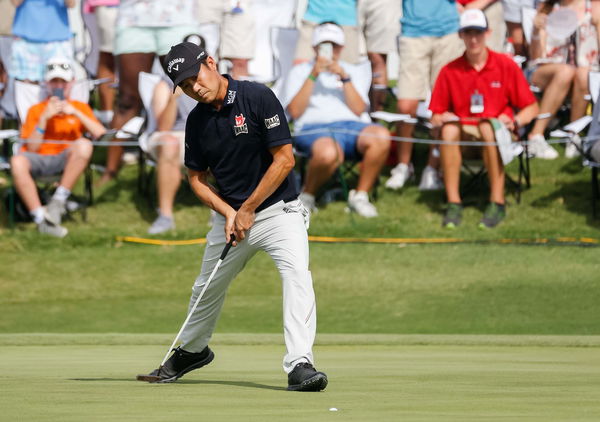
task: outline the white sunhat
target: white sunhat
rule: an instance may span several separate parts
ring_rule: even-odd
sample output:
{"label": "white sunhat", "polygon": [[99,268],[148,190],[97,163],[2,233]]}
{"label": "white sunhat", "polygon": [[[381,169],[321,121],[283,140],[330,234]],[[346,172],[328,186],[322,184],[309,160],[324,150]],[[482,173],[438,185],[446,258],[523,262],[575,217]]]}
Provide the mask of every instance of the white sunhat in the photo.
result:
{"label": "white sunhat", "polygon": [[53,58],[48,61],[46,67],[45,80],[48,81],[57,78],[61,79],[67,82],[71,81],[74,77],[74,73],[72,65],[70,60],[65,58]]}
{"label": "white sunhat", "polygon": [[312,46],[314,47],[324,42],[331,42],[341,46],[343,46],[345,42],[345,38],[344,33],[341,27],[335,24],[331,23],[326,23],[318,25],[314,28],[312,40]]}
{"label": "white sunhat", "polygon": [[460,26],[459,31],[462,31],[470,29],[475,29],[485,31],[488,29],[488,24],[487,19],[485,15],[481,10],[477,9],[467,9],[461,14],[460,21]]}

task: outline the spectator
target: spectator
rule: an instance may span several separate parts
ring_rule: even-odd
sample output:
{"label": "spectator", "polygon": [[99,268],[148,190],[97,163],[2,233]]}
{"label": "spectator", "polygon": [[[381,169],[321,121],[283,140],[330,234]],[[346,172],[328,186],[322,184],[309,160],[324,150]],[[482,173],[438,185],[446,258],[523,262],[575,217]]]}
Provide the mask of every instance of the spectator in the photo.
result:
{"label": "spectator", "polygon": [[507,29],[507,37],[512,43],[515,55],[526,57],[528,56],[527,47],[523,30],[522,21],[522,8],[535,8],[536,0],[502,0],[504,18]]}
{"label": "spectator", "polygon": [[299,63],[305,61],[310,61],[314,56],[312,44],[312,37],[315,27],[324,22],[334,22],[343,28],[345,39],[345,45],[340,60],[350,63],[357,63],[359,60],[359,34],[357,10],[357,0],[308,0],[306,9],[300,25],[300,34],[298,42],[296,46],[295,63]]}
{"label": "spectator", "polygon": [[[585,115],[588,101],[585,96],[589,94],[588,76],[591,65],[597,68],[598,54],[598,37],[594,22],[600,20],[600,8],[597,3],[589,0],[562,1],[547,1],[540,4],[534,23],[531,46],[531,62],[527,70],[532,84],[543,90],[540,108],[541,115],[535,123],[529,135],[529,151],[538,158],[553,159],[558,158],[558,152],[545,141],[544,133],[550,121],[564,101],[567,94],[571,91],[571,101],[570,120],[574,121]],[[566,152],[567,157],[572,157],[578,154],[574,145],[568,145]],[[559,19],[551,19],[553,26],[552,30],[547,29],[550,12]],[[555,39],[559,30],[565,34],[572,34],[560,39]]]}
{"label": "spectator", "polygon": [[219,58],[228,60],[232,63],[231,74],[234,79],[245,79],[249,78],[248,63],[254,56],[256,45],[256,30],[254,17],[250,11],[251,0],[230,2],[232,1],[197,0],[198,10],[198,20],[199,24],[214,23],[219,25],[220,29]]}
{"label": "spectator", "polygon": [[[92,142],[84,137],[82,132],[86,131],[96,138],[104,134],[106,130],[96,118],[88,104],[68,99],[73,82],[74,74],[70,63],[62,58],[49,60],[45,77],[49,93],[47,99],[31,107],[21,130],[21,138],[28,140],[21,152],[11,158],[11,170],[17,192],[25,204],[38,228],[40,233],[63,238],[67,233],[67,229],[61,226],[61,219],[65,211],[65,204],[77,180],[88,164],[92,153]],[[59,185],[47,206],[42,207],[34,179],[38,177],[62,174]],[[70,141],[66,144],[47,142],[45,141]]]}
{"label": "spectator", "polygon": [[49,59],[57,57],[62,57],[69,60],[73,58],[72,34],[69,28],[67,8],[75,7],[75,0],[11,0],[16,9],[12,30],[14,37],[9,75],[15,79],[34,83],[38,83],[44,80],[45,66]]}
{"label": "spectator", "polygon": [[115,78],[115,60],[113,54],[115,31],[115,25],[118,12],[119,0],[85,0],[83,8],[84,13],[93,13],[96,19],[99,41],[99,57],[97,74],[97,78],[102,79],[109,79],[110,82],[99,84],[99,88],[100,109],[102,112],[102,120],[107,124],[112,120],[115,92],[112,82]]}
{"label": "spectator", "polygon": [[358,11],[360,26],[365,38],[367,55],[371,63],[372,77],[372,83],[370,93],[371,110],[383,110],[388,88],[387,65],[387,55],[397,49],[396,40],[400,30],[399,22],[401,11],[401,5],[395,0],[358,0]]}
{"label": "spectator", "polygon": [[506,25],[504,19],[503,6],[501,0],[458,0],[458,7],[461,14],[466,10],[471,9],[478,9],[484,11],[490,27],[490,36],[487,42],[489,48],[498,52],[503,52],[506,38]]}
{"label": "spectator", "polygon": [[183,91],[178,87],[172,96],[170,85],[161,80],[156,86],[154,90],[152,105],[154,114],[157,119],[157,131],[151,135],[148,141],[150,153],[157,162],[157,184],[159,208],[159,215],[148,230],[148,234],[158,234],[175,228],[173,213],[173,207],[175,196],[181,182],[182,175],[181,168],[184,156],[185,127],[187,116],[195,106],[198,103],[186,95],[182,95]]}
{"label": "spectator", "polygon": [[[154,60],[158,56],[162,60],[172,45],[178,44],[187,34],[198,33],[198,25],[196,19],[196,3],[188,0],[173,0],[168,2],[161,0],[122,0],[120,3],[116,27],[114,53],[117,60],[119,83],[116,107],[111,127],[117,129],[121,128],[126,122],[139,113],[142,105],[138,90],[138,76],[140,71],[151,72]],[[108,150],[106,170],[99,182],[104,183],[114,178],[118,171],[122,153],[122,147],[112,145]]]}
{"label": "spectator", "polygon": [[[341,27],[333,23],[324,23],[315,28],[312,42],[315,52],[320,52],[314,61],[302,63],[295,66],[291,70],[286,91],[287,107],[288,112],[295,121],[295,130],[308,133],[295,136],[295,146],[301,152],[310,156],[305,183],[300,198],[309,209],[315,210],[315,195],[324,182],[328,180],[345,159],[362,159],[361,172],[356,190],[350,191],[348,202],[349,208],[364,217],[374,217],[378,215],[375,206],[369,202],[368,193],[376,180],[389,152],[390,140],[389,131],[381,126],[363,122],[360,116],[366,111],[368,104],[367,96],[369,80],[362,81],[360,75],[348,64],[339,60],[344,44],[344,33]],[[332,47],[332,53],[328,58],[321,45]]]}
{"label": "spectator", "polygon": [[[7,71],[10,64],[11,58],[12,32],[11,26],[14,18],[15,8],[10,0],[0,0],[0,98],[3,98],[8,89],[9,80]],[[2,124],[2,120],[6,111],[4,101],[3,99],[0,104],[0,125]]]}
{"label": "spectator", "polygon": [[[457,34],[459,19],[457,7],[454,0],[404,0],[400,42],[399,48],[400,62],[398,81],[399,98],[397,104],[397,112],[416,117],[419,102],[426,100],[442,66],[462,53],[462,47]],[[411,160],[413,144],[409,142],[400,142],[397,151],[397,157],[399,164],[392,169],[391,176],[386,182],[385,187],[395,190],[401,189],[414,172]],[[439,161],[433,147],[431,147],[427,165],[422,173],[419,190],[432,190],[441,189],[443,185],[438,173]],[[409,138],[413,137],[414,122],[401,122],[398,126],[398,136]]]}
{"label": "spectator", "polygon": [[[464,55],[451,62],[442,68],[432,93],[430,108],[433,113],[432,124],[442,126],[441,139],[449,143],[465,139],[472,139],[492,144],[496,141],[495,132],[490,119],[495,119],[509,129],[514,129],[531,122],[539,109],[519,66],[506,55],[494,52],[486,47],[486,39],[489,35],[487,21],[482,11],[474,9],[465,11],[461,17],[460,26],[460,36],[466,48]],[[504,182],[505,178],[504,167],[496,144],[483,147],[483,156],[490,184],[490,202],[480,223],[481,228],[490,228],[496,226],[505,217]],[[448,206],[442,225],[447,228],[454,228],[461,223],[462,207],[459,189],[461,162],[461,150],[457,144],[446,144],[441,147],[441,159]],[[518,113],[513,118],[513,108],[519,109]]]}

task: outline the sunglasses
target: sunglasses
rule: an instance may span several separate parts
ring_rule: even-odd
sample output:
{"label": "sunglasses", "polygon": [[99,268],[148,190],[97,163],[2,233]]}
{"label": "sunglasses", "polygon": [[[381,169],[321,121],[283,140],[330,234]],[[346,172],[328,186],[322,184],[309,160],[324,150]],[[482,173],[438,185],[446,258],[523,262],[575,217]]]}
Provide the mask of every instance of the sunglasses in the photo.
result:
{"label": "sunglasses", "polygon": [[71,66],[67,63],[52,63],[54,64],[49,64],[47,65],[47,69],[48,71],[57,69],[70,70],[71,68]]}

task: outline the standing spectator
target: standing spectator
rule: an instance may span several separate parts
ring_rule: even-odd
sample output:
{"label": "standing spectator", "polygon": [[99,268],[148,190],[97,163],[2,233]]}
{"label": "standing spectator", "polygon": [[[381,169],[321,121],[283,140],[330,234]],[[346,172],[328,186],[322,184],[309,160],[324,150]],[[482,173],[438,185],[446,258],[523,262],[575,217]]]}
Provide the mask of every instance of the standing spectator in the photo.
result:
{"label": "standing spectator", "polygon": [[15,38],[13,42],[11,63],[8,74],[15,79],[34,83],[38,83],[44,80],[45,68],[46,64],[51,58],[62,57],[69,60],[73,58],[72,34],[69,28],[67,8],[75,7],[75,0],[10,0],[17,8],[15,13],[12,31]]}
{"label": "standing spectator", "polygon": [[175,228],[173,213],[174,199],[181,182],[182,174],[181,170],[184,159],[185,126],[187,118],[192,109],[196,106],[197,102],[186,95],[182,96],[183,92],[178,86],[173,95],[169,85],[164,81],[159,81],[154,90],[152,104],[154,114],[157,120],[157,131],[150,136],[148,143],[150,153],[157,162],[157,186],[159,215],[148,230],[148,234],[158,234]]}
{"label": "standing spectator", "polygon": [[[598,68],[598,35],[595,25],[600,19],[600,6],[597,1],[585,0],[564,1],[547,1],[540,4],[534,23],[531,46],[531,61],[527,70],[532,84],[544,90],[540,106],[541,117],[536,121],[529,135],[529,151],[537,157],[545,159],[556,159],[559,153],[545,141],[544,133],[552,117],[563,103],[567,94],[571,91],[571,103],[570,120],[574,121],[585,115],[588,102],[585,95],[589,94],[588,75],[591,67]],[[556,39],[556,31],[571,26],[571,29],[566,29],[571,35],[562,39]],[[567,148],[566,155],[571,158],[577,154],[576,146],[570,144]],[[559,25],[550,30],[547,26],[551,12],[561,19],[552,19],[553,25]]]}
{"label": "standing spectator", "polygon": [[[112,128],[119,129],[129,120],[139,113],[142,106],[138,88],[138,76],[140,71],[151,72],[154,60],[157,56],[162,60],[171,46],[180,42],[187,34],[198,34],[198,26],[196,18],[196,2],[189,0],[121,0],[119,8],[115,38],[114,54],[117,60],[119,80],[116,109],[111,124]],[[108,152],[106,168],[100,182],[104,183],[115,177],[119,169],[122,152],[122,147],[113,146],[108,148]]]}
{"label": "standing spectator", "polygon": [[256,33],[255,20],[250,10],[252,0],[234,1],[196,0],[198,5],[198,20],[199,24],[214,23],[219,24],[220,32],[219,59],[229,60],[232,64],[231,74],[234,79],[244,79],[249,77],[248,63],[254,56],[256,45]]}
{"label": "standing spectator", "polygon": [[[442,66],[462,53],[462,47],[457,34],[459,19],[457,6],[454,0],[404,0],[402,4],[403,8],[403,16],[401,22],[401,35],[399,49],[400,66],[398,80],[399,99],[396,106],[399,113],[407,114],[415,118],[419,102],[426,100]],[[386,182],[385,187],[395,190],[401,189],[414,172],[411,160],[413,146],[412,142],[400,142],[397,151],[398,165],[392,169],[391,176]],[[431,147],[427,165],[422,174],[419,189],[424,190],[442,189],[442,183],[438,174],[439,160]],[[414,122],[401,122],[398,126],[398,136],[409,138],[413,137]]]}
{"label": "standing spectator", "polygon": [[387,63],[387,56],[397,49],[397,39],[400,29],[399,23],[401,11],[401,4],[396,0],[358,0],[358,11],[360,26],[365,38],[367,55],[371,63],[372,75],[372,83],[370,93],[371,110],[383,110],[388,88]]}
{"label": "standing spectator", "polygon": [[100,105],[100,109],[103,113],[103,120],[108,124],[112,119],[115,94],[115,90],[112,85],[115,78],[115,60],[113,55],[115,32],[115,27],[118,11],[119,0],[85,0],[83,9],[85,13],[94,13],[96,20],[99,39],[99,58],[97,74],[97,78],[102,79],[109,79],[110,82],[100,84],[99,88]]}
{"label": "standing spectator", "polygon": [[524,57],[528,57],[527,47],[522,24],[522,8],[530,8],[532,9],[536,7],[536,0],[502,0],[503,9],[507,30],[507,37],[512,42],[514,50],[514,54]]}
{"label": "standing spectator", "polygon": [[312,43],[312,35],[315,27],[320,24],[326,22],[334,22],[343,28],[345,40],[345,46],[342,52],[341,60],[350,63],[357,63],[359,60],[359,34],[357,10],[357,0],[308,0],[306,9],[300,25],[300,36],[296,47],[295,62],[297,63],[310,60],[314,57]]}
{"label": "standing spectator", "polygon": [[[368,102],[367,96],[369,81],[359,75],[346,63],[339,59],[344,45],[344,33],[341,27],[333,23],[326,23],[315,27],[312,44],[317,57],[313,61],[298,64],[291,69],[286,90],[287,110],[295,122],[295,129],[306,134],[299,133],[295,138],[295,146],[301,152],[310,156],[304,187],[300,199],[310,209],[315,209],[315,196],[319,189],[332,175],[345,159],[362,159],[361,172],[356,190],[350,191],[348,202],[349,208],[365,218],[378,216],[375,206],[369,202],[368,193],[372,188],[389,153],[390,139],[389,131],[381,126],[361,121],[361,114],[366,111]],[[327,57],[319,47],[323,44],[333,45],[331,57]]]}
{"label": "standing spectator", "polygon": [[[87,131],[96,139],[105,133],[105,129],[96,118],[88,104],[68,99],[73,81],[74,73],[70,63],[63,58],[49,60],[45,77],[48,90],[48,99],[31,107],[21,130],[21,138],[28,140],[22,151],[11,158],[11,169],[16,190],[25,204],[38,228],[40,233],[63,238],[67,233],[67,229],[61,226],[61,219],[65,211],[65,204],[75,183],[86,167],[92,154],[92,142],[84,137],[82,132]],[[41,176],[50,176],[62,173],[59,185],[47,207],[42,207],[34,179]],[[54,143],[45,141],[70,141],[67,143]]]}
{"label": "standing spectator", "polygon": [[[0,127],[6,111],[3,99],[7,92],[9,83],[8,68],[10,64],[11,60],[12,30],[11,29],[14,17],[15,8],[11,1],[12,0],[0,0],[0,98],[2,98],[0,106]],[[9,110],[13,113],[17,111]]]}
{"label": "standing spectator", "polygon": [[487,43],[489,48],[498,52],[503,52],[506,38],[506,25],[504,19],[503,6],[501,0],[458,0],[459,13],[463,14],[464,10],[473,9],[478,9],[484,11],[490,27],[490,36]]}
{"label": "standing spectator", "polygon": [[[529,123],[537,114],[538,108],[536,101],[518,65],[506,55],[492,51],[486,47],[486,39],[489,35],[487,21],[482,11],[474,9],[465,11],[461,17],[460,26],[460,35],[466,48],[464,55],[451,62],[442,68],[432,93],[430,108],[433,113],[432,123],[437,126],[442,126],[441,139],[449,143],[441,146],[441,158],[448,206],[442,225],[447,228],[454,228],[460,224],[462,215],[462,204],[459,192],[460,175],[462,155],[459,145],[452,144],[464,139],[471,139],[491,144],[483,148],[483,156],[488,175],[490,187],[490,200],[480,224],[482,228],[496,227],[506,215],[504,192],[505,172],[496,143],[496,138],[492,120],[512,130]],[[514,116],[513,109],[519,109],[518,113]]]}

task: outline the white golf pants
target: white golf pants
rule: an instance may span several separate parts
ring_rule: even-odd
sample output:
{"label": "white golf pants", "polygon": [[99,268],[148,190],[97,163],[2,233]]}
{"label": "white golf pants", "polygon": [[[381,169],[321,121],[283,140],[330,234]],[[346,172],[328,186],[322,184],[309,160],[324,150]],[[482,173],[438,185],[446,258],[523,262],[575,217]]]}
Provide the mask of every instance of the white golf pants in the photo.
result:
{"label": "white golf pants", "polygon": [[[309,264],[309,252],[306,225],[308,212],[298,199],[287,203],[281,201],[257,213],[254,224],[246,233],[246,238],[231,249],[220,266],[181,336],[182,349],[191,352],[200,352],[208,345],[223,305],[227,289],[233,279],[257,251],[263,250],[270,255],[279,271],[283,285],[283,313],[284,335],[287,352],[283,361],[283,369],[289,373],[297,363],[304,361],[314,363],[312,349],[316,331],[316,306]],[[207,235],[207,242],[200,274],[194,284],[190,301],[189,311],[193,305],[220,257],[226,243],[224,232],[225,217],[217,214],[213,219],[213,227]]]}

